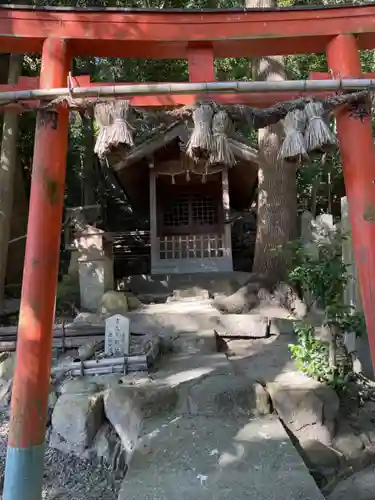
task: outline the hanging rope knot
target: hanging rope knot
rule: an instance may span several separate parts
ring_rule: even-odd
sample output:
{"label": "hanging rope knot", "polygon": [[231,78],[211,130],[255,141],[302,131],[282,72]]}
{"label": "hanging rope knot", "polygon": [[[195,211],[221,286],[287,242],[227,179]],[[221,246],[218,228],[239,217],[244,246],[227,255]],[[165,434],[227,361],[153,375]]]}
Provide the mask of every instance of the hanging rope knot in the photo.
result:
{"label": "hanging rope knot", "polygon": [[132,129],[128,122],[129,110],[129,101],[123,100],[117,100],[114,104],[112,111],[113,119],[113,123],[111,127],[110,135],[109,139],[110,141],[111,147],[116,147],[120,144],[124,144],[130,147],[134,147],[134,142],[133,138]]}
{"label": "hanging rope knot", "polygon": [[209,158],[212,146],[212,140],[213,142],[211,127],[213,115],[213,110],[210,104],[202,104],[193,111],[192,118],[194,123],[194,127],[187,145],[187,155],[196,160],[200,158]]}
{"label": "hanging rope knot", "polygon": [[305,133],[305,139],[307,150],[310,152],[317,152],[324,153],[334,145],[336,144],[336,137],[330,129],[328,125],[324,120],[325,110],[322,102],[316,101],[310,101],[305,108],[306,117],[308,121]]}
{"label": "hanging rope knot", "polygon": [[209,160],[209,164],[221,164],[230,167],[234,166],[235,162],[235,158],[228,141],[228,134],[233,126],[231,119],[226,111],[220,110],[213,116],[212,125],[212,130],[213,136],[211,152]]}
{"label": "hanging rope knot", "polygon": [[283,121],[283,123],[285,134],[285,138],[279,151],[279,158],[283,160],[292,161],[299,161],[304,158],[307,158],[307,154],[304,136],[303,135],[306,123],[306,116],[303,110],[299,109],[295,109],[295,110],[288,112]]}
{"label": "hanging rope knot", "polygon": [[134,142],[132,133],[132,129],[127,120],[129,112],[129,102],[120,100],[113,100],[105,102],[97,103],[95,106],[95,119],[99,126],[99,132],[94,151],[101,159],[108,154],[111,150],[120,144],[124,144],[130,147],[134,147]]}
{"label": "hanging rope knot", "polygon": [[96,142],[95,146],[94,151],[101,159],[105,157],[109,152],[111,148],[110,139],[110,129],[113,123],[113,104],[112,100],[107,102],[97,103],[94,108],[94,113],[95,119],[99,127],[99,131]]}

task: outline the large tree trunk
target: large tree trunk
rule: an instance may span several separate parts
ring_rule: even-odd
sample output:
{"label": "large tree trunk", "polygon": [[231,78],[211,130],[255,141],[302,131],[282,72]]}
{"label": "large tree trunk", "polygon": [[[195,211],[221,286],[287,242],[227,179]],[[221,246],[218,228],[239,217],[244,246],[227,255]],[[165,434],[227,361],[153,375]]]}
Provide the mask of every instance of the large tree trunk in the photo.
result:
{"label": "large tree trunk", "polygon": [[95,168],[94,164],[95,160],[94,151],[95,141],[94,141],[93,118],[93,114],[91,111],[83,117],[83,123],[85,138],[85,142],[83,164],[83,191],[84,205],[94,205],[96,201],[95,188],[96,188],[95,181]]}
{"label": "large tree trunk", "polygon": [[[258,207],[257,232],[253,268],[253,272],[266,276],[271,283],[276,283],[286,278],[288,266],[288,252],[285,248],[288,242],[296,238],[297,234],[297,204],[296,165],[278,160],[278,154],[283,138],[283,129],[280,123],[258,131],[258,139],[261,161],[258,176]],[[279,56],[269,56],[253,60],[253,76],[260,80],[285,80],[285,73],[283,57]],[[246,7],[275,7],[278,3],[273,0],[246,0]]]}
{"label": "large tree trunk", "polygon": [[26,237],[29,206],[29,202],[23,168],[19,157],[16,162],[16,167],[14,175],[13,202],[10,231],[10,237],[8,253],[11,257],[7,259],[6,278],[6,283],[7,287],[11,285],[10,292],[19,292],[23,274],[23,267],[25,255]]}
{"label": "large tree trunk", "polygon": [[[96,162],[94,151],[95,142],[94,133],[94,117],[91,109],[83,118],[83,122],[85,142],[83,164],[83,180],[84,184],[83,189],[84,205],[94,205],[96,201],[95,188],[96,190],[95,171],[95,160]],[[89,74],[91,78],[94,76],[95,66],[94,60],[92,58],[88,58],[85,62],[84,68],[85,70],[85,74]]]}
{"label": "large tree trunk", "polygon": [[[4,297],[4,289],[6,277],[7,262],[13,202],[14,182],[15,172],[18,165],[17,158],[18,114],[13,112],[5,112],[3,120],[3,132],[0,163],[0,261],[0,310],[2,309]],[[16,84],[22,69],[22,56],[16,55],[11,55],[9,63],[9,69],[8,84]]]}

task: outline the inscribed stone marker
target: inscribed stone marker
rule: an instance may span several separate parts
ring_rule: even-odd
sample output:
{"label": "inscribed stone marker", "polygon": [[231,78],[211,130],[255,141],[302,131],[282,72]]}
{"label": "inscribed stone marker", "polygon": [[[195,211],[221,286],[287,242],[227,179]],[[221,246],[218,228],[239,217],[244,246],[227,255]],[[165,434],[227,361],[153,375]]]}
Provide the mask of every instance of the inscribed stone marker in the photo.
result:
{"label": "inscribed stone marker", "polygon": [[120,356],[129,354],[129,337],[130,323],[129,319],[121,315],[117,314],[110,317],[105,321],[105,354],[108,355]]}

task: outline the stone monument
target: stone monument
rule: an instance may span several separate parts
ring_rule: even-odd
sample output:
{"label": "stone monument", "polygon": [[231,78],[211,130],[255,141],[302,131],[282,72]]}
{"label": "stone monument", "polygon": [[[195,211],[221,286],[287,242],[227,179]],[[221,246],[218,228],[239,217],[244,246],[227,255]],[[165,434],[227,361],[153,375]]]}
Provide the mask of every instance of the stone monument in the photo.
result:
{"label": "stone monument", "polygon": [[105,324],[105,354],[115,356],[123,356],[129,354],[130,333],[130,322],[128,318],[119,314],[117,314],[106,319]]}

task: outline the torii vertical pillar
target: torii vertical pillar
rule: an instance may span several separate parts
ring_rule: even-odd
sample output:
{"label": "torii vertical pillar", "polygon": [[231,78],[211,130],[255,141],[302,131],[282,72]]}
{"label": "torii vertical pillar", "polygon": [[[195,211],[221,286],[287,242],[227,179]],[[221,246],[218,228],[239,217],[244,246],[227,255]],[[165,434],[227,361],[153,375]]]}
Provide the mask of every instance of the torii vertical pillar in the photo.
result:
{"label": "torii vertical pillar", "polygon": [[[59,253],[65,182],[66,160],[68,137],[68,109],[60,109],[59,112],[43,110],[38,112],[35,139],[28,226],[17,347],[17,358],[12,392],[11,415],[3,496],[3,500],[41,500],[46,420],[50,380],[53,323],[59,261]],[[66,42],[60,39],[50,38],[43,43],[40,88],[66,87],[69,62]]]}
{"label": "torii vertical pillar", "polygon": [[[360,287],[368,335],[372,364],[375,372],[375,155],[371,123],[371,119],[366,117],[363,121],[350,115],[349,110],[338,110],[336,117],[339,142],[352,232],[352,239],[355,261]],[[328,65],[335,77],[350,78],[356,78],[361,77],[361,64],[355,37],[351,35],[338,35],[329,44],[327,48]]]}

